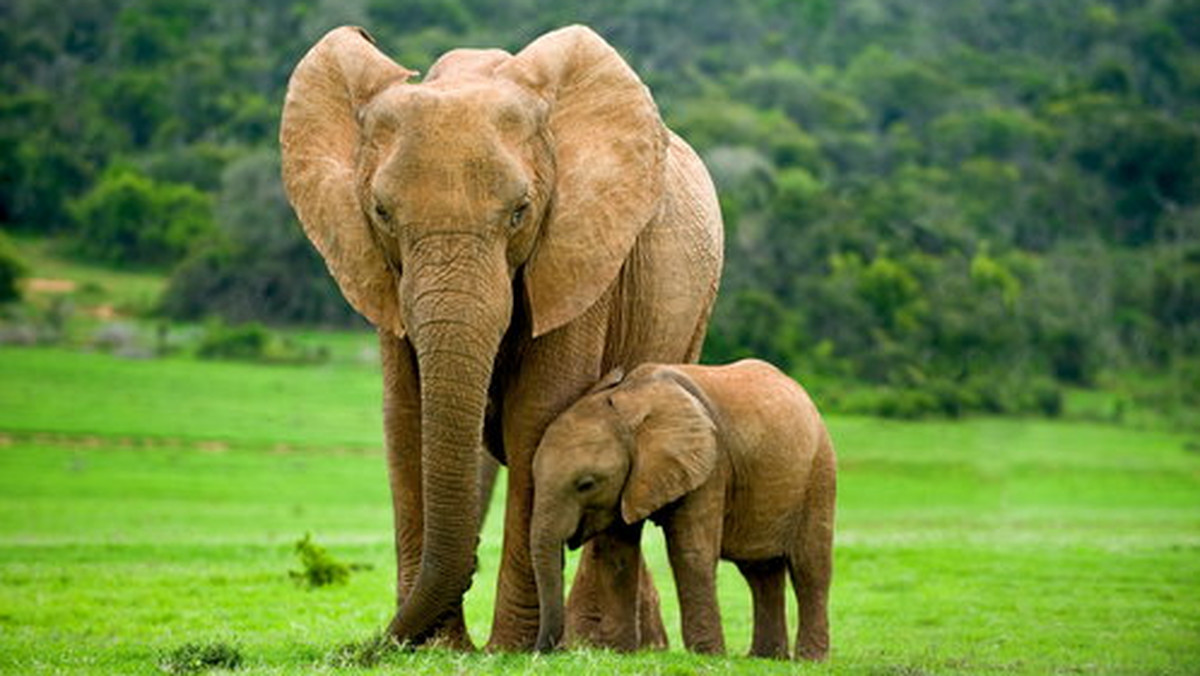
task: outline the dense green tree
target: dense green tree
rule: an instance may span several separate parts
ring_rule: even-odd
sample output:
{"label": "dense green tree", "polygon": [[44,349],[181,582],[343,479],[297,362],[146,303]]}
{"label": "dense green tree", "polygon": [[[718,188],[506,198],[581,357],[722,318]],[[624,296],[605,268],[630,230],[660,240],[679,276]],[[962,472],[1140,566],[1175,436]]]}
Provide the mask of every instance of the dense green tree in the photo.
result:
{"label": "dense green tree", "polygon": [[886,394],[875,404],[897,414],[983,410],[1054,410],[1055,382],[1087,386],[1109,369],[1148,368],[1187,372],[1200,355],[1195,253],[1200,246],[1200,4],[1195,0],[621,0],[610,2],[511,0],[266,0],[250,3],[162,0],[8,0],[0,12],[0,225],[25,232],[50,232],[80,241],[79,250],[117,264],[184,262],[174,271],[164,306],[172,316],[333,323],[355,320],[297,227],[280,190],[273,160],[281,101],[289,72],[313,41],[336,24],[364,24],[384,50],[409,67],[425,70],[443,51],[463,45],[518,49],[542,32],[569,23],[587,23],[608,38],[650,86],[666,121],[702,153],[715,178],[727,227],[725,273],[705,355],[713,360],[758,354],[797,372],[859,382]]}
{"label": "dense green tree", "polygon": [[211,198],[193,187],[182,184],[159,183],[130,168],[114,167],[85,195],[69,204],[69,209],[80,233],[76,246],[80,254],[110,263],[122,263],[147,266],[160,266],[177,262],[214,232]]}
{"label": "dense green tree", "polygon": [[355,322],[353,313],[341,296],[318,256],[304,236],[283,193],[278,155],[271,151],[260,151],[233,162],[225,171],[215,211],[223,237],[193,255],[174,272],[163,300],[163,310],[170,317],[194,320],[216,315],[230,322],[264,321],[271,323],[346,324]]}

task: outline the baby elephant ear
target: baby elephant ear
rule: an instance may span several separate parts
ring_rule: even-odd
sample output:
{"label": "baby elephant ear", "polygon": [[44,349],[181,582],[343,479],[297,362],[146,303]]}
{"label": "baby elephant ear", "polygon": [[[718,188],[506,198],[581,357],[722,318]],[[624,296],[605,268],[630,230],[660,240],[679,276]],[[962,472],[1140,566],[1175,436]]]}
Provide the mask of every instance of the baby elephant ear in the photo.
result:
{"label": "baby elephant ear", "polygon": [[634,431],[634,451],[631,471],[622,495],[621,507],[623,520],[630,524],[643,520],[656,511],[699,487],[711,476],[717,465],[718,451],[715,425],[706,406],[691,393],[672,379],[663,378],[629,395],[648,398],[649,404]]}
{"label": "baby elephant ear", "polygon": [[615,386],[623,380],[625,373],[622,367],[618,366],[612,369],[589,389],[585,396],[597,393]]}
{"label": "baby elephant ear", "polygon": [[613,283],[644,226],[658,214],[664,190],[668,134],[648,89],[616,51],[595,32],[583,26],[572,26],[544,34],[495,71],[538,95],[547,103],[549,129],[556,169],[553,203],[538,243],[525,269],[525,281],[530,303],[534,338],[570,322],[593,305]]}

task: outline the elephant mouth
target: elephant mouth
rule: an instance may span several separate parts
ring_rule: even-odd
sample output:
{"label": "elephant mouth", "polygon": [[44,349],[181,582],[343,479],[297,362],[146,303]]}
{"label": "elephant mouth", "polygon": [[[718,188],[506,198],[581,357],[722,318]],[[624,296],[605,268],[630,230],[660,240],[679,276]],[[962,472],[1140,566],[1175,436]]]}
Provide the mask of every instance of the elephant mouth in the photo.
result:
{"label": "elephant mouth", "polygon": [[566,544],[569,550],[574,551],[580,548],[587,538],[584,528],[584,524],[580,523],[578,527],[574,533],[566,539]]}

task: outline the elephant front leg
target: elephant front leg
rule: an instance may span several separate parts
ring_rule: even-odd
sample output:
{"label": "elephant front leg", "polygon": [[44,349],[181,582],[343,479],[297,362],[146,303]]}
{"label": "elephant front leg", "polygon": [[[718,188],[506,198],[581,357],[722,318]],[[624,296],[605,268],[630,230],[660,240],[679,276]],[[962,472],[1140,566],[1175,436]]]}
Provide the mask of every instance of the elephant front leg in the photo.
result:
{"label": "elephant front leg", "polygon": [[[424,515],[422,497],[420,401],[415,357],[407,340],[397,338],[385,331],[380,331],[380,347],[383,377],[383,414],[389,483],[392,496],[396,561],[396,603],[399,608],[414,586],[420,566],[423,538]],[[428,642],[456,649],[473,650],[460,603],[443,620]]]}
{"label": "elephant front leg", "polygon": [[579,320],[535,341],[518,345],[512,352],[520,355],[519,362],[498,369],[499,377],[508,379],[497,388],[503,452],[507,466],[507,480],[502,557],[497,585],[492,628],[488,649],[500,651],[526,651],[534,649],[539,629],[539,602],[530,549],[530,529],[533,505],[532,458],[546,427],[599,378],[604,337],[605,303],[598,303]]}
{"label": "elephant front leg", "polygon": [[712,495],[719,490],[717,482],[710,482],[709,486],[685,498],[663,524],[670,564],[674,575],[680,610],[682,636],[685,646],[694,653],[723,654],[725,650],[724,638],[716,590],[716,575],[722,532],[718,497]]}

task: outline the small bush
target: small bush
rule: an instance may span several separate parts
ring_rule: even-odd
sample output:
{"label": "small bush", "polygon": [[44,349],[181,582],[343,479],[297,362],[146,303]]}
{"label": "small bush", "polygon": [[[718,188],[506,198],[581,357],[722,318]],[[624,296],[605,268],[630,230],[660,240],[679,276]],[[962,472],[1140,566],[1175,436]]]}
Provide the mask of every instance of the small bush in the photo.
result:
{"label": "small bush", "polygon": [[20,291],[18,283],[20,279],[28,274],[28,268],[19,258],[15,248],[4,234],[0,231],[0,304],[12,302],[20,300]]}
{"label": "small bush", "polygon": [[223,642],[214,642],[210,643],[189,643],[164,653],[159,657],[158,664],[161,670],[169,674],[195,674],[214,669],[234,670],[240,667],[243,659],[238,648]]}
{"label": "small bush", "polygon": [[304,537],[295,543],[295,550],[303,566],[303,571],[289,571],[289,575],[299,584],[310,589],[327,586],[344,584],[348,581],[351,570],[351,566],[341,562],[328,553],[326,549],[312,541],[311,534],[307,533]]}
{"label": "small bush", "polygon": [[1053,381],[1046,379],[1039,379],[1031,382],[1029,386],[1027,399],[1023,404],[1023,409],[1028,412],[1038,413],[1052,418],[1061,416],[1063,409],[1063,390]]}
{"label": "small bush", "polygon": [[235,326],[228,326],[218,320],[209,323],[196,350],[197,356],[204,359],[218,359],[300,364],[307,363],[321,363],[328,359],[328,351],[325,347],[307,348],[283,336],[276,334],[257,322],[252,322]]}
{"label": "small bush", "polygon": [[889,389],[879,401],[876,413],[884,417],[906,419],[918,419],[932,416],[942,412],[938,399],[928,392],[918,389]]}
{"label": "small bush", "polygon": [[197,356],[208,359],[260,360],[265,358],[268,346],[272,339],[270,332],[259,323],[250,323],[231,327],[215,321],[209,325],[197,349]]}
{"label": "small bush", "polygon": [[979,410],[981,399],[976,391],[962,383],[946,379],[934,379],[927,384],[926,389],[937,403],[937,407],[940,412],[950,418],[957,418],[967,413]]}
{"label": "small bush", "polygon": [[844,385],[827,389],[831,396],[821,398],[821,404],[830,411],[904,419],[919,419],[935,417],[956,418],[972,414],[1000,415],[1033,414],[1058,418],[1063,413],[1063,393],[1060,384],[1049,378],[1032,378],[1028,380],[1009,380],[994,376],[978,376],[965,381],[938,378],[906,386],[861,386]]}

